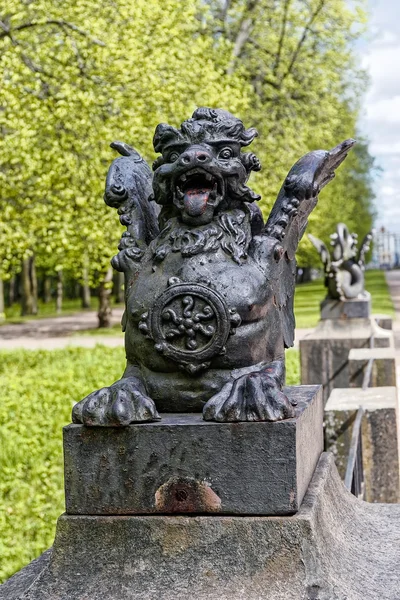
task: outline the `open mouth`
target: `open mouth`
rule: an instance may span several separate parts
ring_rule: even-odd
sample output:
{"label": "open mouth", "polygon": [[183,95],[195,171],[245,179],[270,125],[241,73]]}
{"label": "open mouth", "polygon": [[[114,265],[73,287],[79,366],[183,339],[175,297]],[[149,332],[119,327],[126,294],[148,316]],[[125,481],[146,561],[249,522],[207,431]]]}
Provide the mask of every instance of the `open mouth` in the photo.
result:
{"label": "open mouth", "polygon": [[209,202],[215,201],[218,195],[222,195],[222,182],[209,172],[202,169],[193,169],[179,176],[175,183],[176,191],[176,195],[180,202],[182,202],[186,213],[193,217],[202,215],[205,211]]}

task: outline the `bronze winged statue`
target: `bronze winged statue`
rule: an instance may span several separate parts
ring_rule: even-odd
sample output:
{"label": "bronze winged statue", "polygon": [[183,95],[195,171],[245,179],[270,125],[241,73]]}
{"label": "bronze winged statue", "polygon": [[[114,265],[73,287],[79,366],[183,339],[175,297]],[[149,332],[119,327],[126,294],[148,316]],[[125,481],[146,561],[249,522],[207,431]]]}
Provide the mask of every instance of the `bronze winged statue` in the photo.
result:
{"label": "bronze winged statue", "polygon": [[276,421],[294,416],[294,408],[282,390],[285,376],[285,349],[293,345],[295,323],[293,305],[296,266],[295,253],[321,189],[329,182],[355,142],[349,139],[330,151],[316,151],[306,154],[293,166],[285,180],[266,224],[256,203],[261,198],[246,185],[252,170],[260,170],[260,163],[254,153],[242,152],[258,134],[254,128],[246,129],[241,121],[225,110],[200,108],[177,129],[165,124],[157,125],[154,137],[154,149],[160,155],[153,164],[153,177],[147,164],[133,148],[119,141],[111,145],[123,155],[114,161],[107,176],[105,199],[107,204],[118,209],[121,223],[127,228],[112,263],[115,269],[124,272],[126,309],[123,319],[127,364],[122,378],[110,386],[92,393],[73,407],[73,422],[96,426],[121,426],[160,419],[158,412],[203,412],[204,419],[218,421]]}
{"label": "bronze winged statue", "polygon": [[358,236],[354,233],[350,233],[346,225],[342,223],[338,223],[336,228],[336,232],[330,235],[332,250],[332,257],[324,242],[308,233],[308,238],[317,250],[324,266],[325,278],[325,285],[327,288],[327,298],[344,301],[361,297],[364,292],[364,286],[365,256],[369,249],[373,234],[371,230],[365,236],[358,251],[357,249]]}

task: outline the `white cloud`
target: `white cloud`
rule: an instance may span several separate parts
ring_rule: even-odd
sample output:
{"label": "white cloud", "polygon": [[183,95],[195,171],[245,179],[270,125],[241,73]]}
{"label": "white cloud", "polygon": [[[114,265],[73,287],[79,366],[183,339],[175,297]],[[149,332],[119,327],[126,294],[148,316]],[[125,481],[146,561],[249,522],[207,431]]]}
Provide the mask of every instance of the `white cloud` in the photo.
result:
{"label": "white cloud", "polygon": [[400,60],[400,42],[393,46],[385,47],[381,47],[380,42],[373,42],[370,47],[369,55],[366,56],[362,62],[369,72],[371,84],[369,96],[371,99],[390,96],[394,94],[400,94],[400,79],[398,76],[398,71]]}
{"label": "white cloud", "polygon": [[[388,155],[400,155],[400,141],[394,144],[382,142],[374,143],[370,143],[370,153],[376,157]],[[380,164],[381,168],[383,166]],[[379,159],[378,162],[379,164]]]}
{"label": "white cloud", "polygon": [[[367,102],[366,118],[370,121],[382,122],[384,124],[400,124],[400,95],[395,95],[391,97],[383,98],[375,102]],[[399,59],[400,57],[400,49],[399,51]]]}

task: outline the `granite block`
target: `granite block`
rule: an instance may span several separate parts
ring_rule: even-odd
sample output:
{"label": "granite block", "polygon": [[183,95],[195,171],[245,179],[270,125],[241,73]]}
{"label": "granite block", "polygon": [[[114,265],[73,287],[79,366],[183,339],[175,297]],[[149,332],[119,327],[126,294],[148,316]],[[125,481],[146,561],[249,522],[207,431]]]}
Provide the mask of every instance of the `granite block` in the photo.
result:
{"label": "granite block", "polygon": [[203,421],[201,413],[165,414],[160,422],[132,425],[122,428],[101,428],[70,425],[64,428],[65,485],[66,509],[67,514],[119,515],[164,513],[195,513],[279,515],[292,514],[298,510],[323,448],[323,410],[320,386],[296,386],[286,389],[286,393],[297,401],[296,418],[275,422],[256,422],[220,423]]}
{"label": "granite block", "polygon": [[372,505],[358,500],[346,491],[338,476],[331,456],[323,453],[299,512],[292,517],[151,515],[141,516],[61,516],[57,525],[56,537],[51,554],[39,561],[34,569],[41,568],[34,581],[28,566],[0,587],[0,600],[301,600],[398,600],[400,585],[400,505]]}
{"label": "granite block", "polygon": [[322,301],[320,305],[321,311],[321,319],[342,319],[365,318],[369,318],[371,310],[371,297],[368,292],[364,292],[361,297],[345,300],[339,300],[327,298]]}

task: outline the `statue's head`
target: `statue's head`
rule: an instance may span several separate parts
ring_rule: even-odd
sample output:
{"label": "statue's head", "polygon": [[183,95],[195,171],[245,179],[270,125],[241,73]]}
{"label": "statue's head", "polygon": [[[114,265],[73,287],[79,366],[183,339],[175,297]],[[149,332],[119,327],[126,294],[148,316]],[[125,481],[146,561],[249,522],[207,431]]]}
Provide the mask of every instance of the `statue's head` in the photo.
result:
{"label": "statue's head", "polygon": [[162,154],[153,165],[154,173],[153,186],[155,202],[165,206],[174,207],[184,222],[190,225],[208,224],[218,210],[237,207],[243,202],[252,202],[260,197],[245,185],[252,170],[260,170],[260,162],[253,153],[242,153],[241,149],[251,143],[258,134],[254,128],[246,129],[241,121],[225,110],[205,108],[198,108],[190,119],[182,123],[180,130],[166,124],[157,125],[153,141],[155,151]]}

